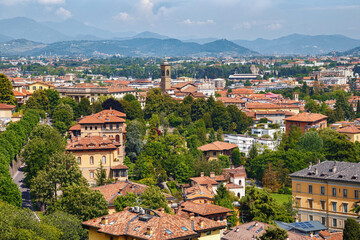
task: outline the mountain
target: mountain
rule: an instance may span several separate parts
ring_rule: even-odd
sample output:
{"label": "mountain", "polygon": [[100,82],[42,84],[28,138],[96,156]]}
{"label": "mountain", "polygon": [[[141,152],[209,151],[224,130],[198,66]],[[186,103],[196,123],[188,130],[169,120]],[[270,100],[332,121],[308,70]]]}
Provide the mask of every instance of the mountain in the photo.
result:
{"label": "mountain", "polygon": [[193,38],[189,39],[182,40],[185,42],[192,42],[200,44],[203,44],[211,42],[218,40],[217,38]]}
{"label": "mountain", "polygon": [[237,45],[236,44],[226,40],[219,40],[205,44],[189,43],[174,39],[137,38],[134,39],[122,40],[108,40],[90,41],[86,40],[80,41],[65,41],[46,44],[38,43],[25,40],[17,40],[3,43],[2,48],[0,46],[0,54],[5,55],[26,55],[37,56],[42,55],[77,56],[94,56],[106,54],[112,55],[117,54],[125,56],[154,56],[158,57],[171,56],[243,56],[257,53]]}
{"label": "mountain", "polygon": [[90,40],[107,39],[111,39],[117,36],[113,33],[99,28],[89,26],[83,23],[72,18],[71,18],[61,22],[42,22],[42,24],[50,28],[55,29],[65,35],[73,37],[74,39],[81,40]]}
{"label": "mountain", "polygon": [[2,34],[0,34],[0,44],[2,42],[6,42],[12,40],[12,38]]}
{"label": "mountain", "polygon": [[356,47],[360,45],[360,40],[352,39],[342,35],[318,35],[314,36],[297,34],[293,34],[271,40],[259,38],[253,41],[243,40],[233,40],[233,42],[240,45],[258,52],[265,55],[272,55],[276,54],[285,55],[293,54],[298,55],[314,55],[325,54],[329,52],[336,51],[344,51]]}
{"label": "mountain", "polygon": [[346,51],[341,52],[329,53],[337,56],[346,56],[350,55],[355,56],[360,56],[360,46]]}
{"label": "mountain", "polygon": [[143,31],[145,32],[142,32],[132,37],[135,38],[147,38],[164,39],[169,39],[169,37],[164,35],[160,35],[160,34],[148,31]]}
{"label": "mountain", "polygon": [[52,42],[68,40],[71,38],[55,30],[39,23],[31,19],[22,17],[16,17],[18,18],[6,19],[0,20],[0,31],[1,33],[14,39],[25,39],[37,42],[48,42],[46,43]]}
{"label": "mountain", "polygon": [[235,54],[242,55],[247,55],[256,54],[258,53],[247,48],[245,48],[225,39],[221,39],[223,40],[218,40],[202,45],[202,50],[203,52],[216,53],[227,53],[237,55]]}
{"label": "mountain", "polygon": [[1,56],[6,55],[26,55],[27,52],[31,51],[35,51],[35,49],[40,49],[46,47],[46,45],[45,44],[27,40],[25,39],[19,39],[15,40],[12,40],[4,43],[0,43],[0,54]]}

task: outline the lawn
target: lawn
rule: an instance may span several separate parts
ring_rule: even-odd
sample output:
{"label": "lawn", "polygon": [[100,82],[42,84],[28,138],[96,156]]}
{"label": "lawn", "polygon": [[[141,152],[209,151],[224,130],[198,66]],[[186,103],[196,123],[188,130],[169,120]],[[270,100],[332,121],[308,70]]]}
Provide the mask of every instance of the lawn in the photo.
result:
{"label": "lawn", "polygon": [[275,200],[277,202],[281,205],[283,205],[283,204],[288,202],[291,201],[292,195],[280,194],[275,193],[271,193],[271,195]]}

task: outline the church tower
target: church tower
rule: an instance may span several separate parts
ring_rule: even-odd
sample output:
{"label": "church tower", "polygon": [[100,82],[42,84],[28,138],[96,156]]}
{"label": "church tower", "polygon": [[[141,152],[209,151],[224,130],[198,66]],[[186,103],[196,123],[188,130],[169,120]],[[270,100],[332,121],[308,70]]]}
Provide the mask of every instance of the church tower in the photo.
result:
{"label": "church tower", "polygon": [[161,64],[161,89],[162,93],[166,93],[166,90],[170,88],[171,86],[171,67],[169,63],[165,60],[163,64]]}

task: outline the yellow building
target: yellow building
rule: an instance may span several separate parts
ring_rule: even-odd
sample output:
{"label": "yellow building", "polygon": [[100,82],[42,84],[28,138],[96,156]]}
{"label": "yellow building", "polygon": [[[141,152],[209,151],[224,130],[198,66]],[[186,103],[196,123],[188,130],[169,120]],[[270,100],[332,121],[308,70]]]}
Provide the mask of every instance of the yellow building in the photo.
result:
{"label": "yellow building", "polygon": [[83,227],[89,229],[89,240],[134,240],[147,239],[152,240],[165,239],[170,240],[174,239],[213,240],[220,240],[221,235],[220,230],[227,228],[225,222],[219,222],[199,216],[196,217],[192,216],[188,218],[165,213],[162,209],[157,211],[148,209],[144,209],[137,207],[132,208],[125,208],[123,211],[102,217],[90,220],[82,223]]}
{"label": "yellow building", "polygon": [[260,112],[267,111],[288,111],[297,114],[300,112],[300,106],[299,106],[292,104],[284,104],[266,103],[254,102],[250,102],[246,104],[246,109],[252,110],[253,112],[257,112],[262,111]]}
{"label": "yellow building", "polygon": [[212,143],[211,143],[198,147],[198,150],[202,151],[204,155],[204,157],[208,160],[216,160],[218,159],[219,155],[225,155],[230,156],[232,152],[232,150],[238,147],[236,144],[229,143],[220,141],[216,141]]}
{"label": "yellow building", "polygon": [[6,104],[0,103],[0,119],[11,119],[15,109],[15,106]]}
{"label": "yellow building", "polygon": [[26,86],[26,91],[31,92],[29,93],[33,93],[37,90],[54,89],[54,86],[50,84],[42,82],[34,82],[32,83],[31,83],[27,85]]}
{"label": "yellow building", "polygon": [[350,141],[354,143],[357,141],[360,141],[360,129],[357,127],[353,125],[350,125],[343,127],[336,130],[338,132],[347,135],[347,136],[349,140]]}
{"label": "yellow building", "polygon": [[122,166],[125,155],[125,119],[125,114],[115,110],[109,109],[111,110],[104,110],[96,114],[84,117],[80,120],[78,125],[73,126],[69,130],[71,138],[68,142],[67,151],[72,152],[76,157],[79,163],[80,170],[83,172],[83,176],[88,180],[91,185],[95,184],[96,169],[99,169],[101,162],[105,170],[107,178],[113,178],[119,180],[125,180],[127,177],[127,167],[123,165]]}
{"label": "yellow building", "polygon": [[308,221],[317,220],[330,229],[343,229],[345,220],[350,217],[355,218],[360,216],[349,210],[354,208],[356,202],[360,200],[359,194],[360,188],[360,164],[356,163],[329,161],[324,161],[313,166],[311,165],[307,168],[294,173],[290,174],[292,181],[292,195],[294,200],[294,205],[298,210],[298,215],[299,221]]}

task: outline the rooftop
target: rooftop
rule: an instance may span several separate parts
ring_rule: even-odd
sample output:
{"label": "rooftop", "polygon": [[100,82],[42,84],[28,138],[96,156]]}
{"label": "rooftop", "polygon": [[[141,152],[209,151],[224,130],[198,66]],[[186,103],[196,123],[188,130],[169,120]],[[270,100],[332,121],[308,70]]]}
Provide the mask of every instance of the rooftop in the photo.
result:
{"label": "rooftop", "polygon": [[304,113],[300,113],[294,116],[289,117],[284,119],[285,121],[289,121],[306,122],[314,122],[327,119],[328,118],[326,115],[314,113],[302,112]]}
{"label": "rooftop", "polygon": [[204,151],[217,151],[230,150],[235,148],[238,146],[235,144],[233,144],[220,141],[216,141],[212,143],[211,143],[198,147],[199,150]]}

